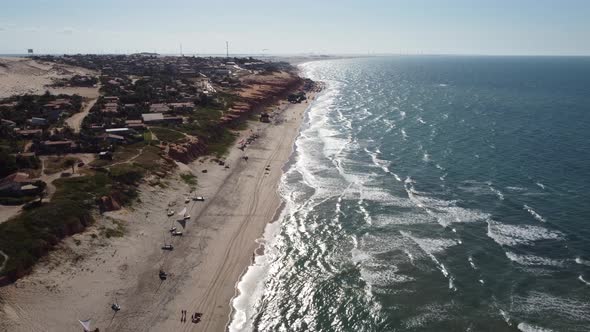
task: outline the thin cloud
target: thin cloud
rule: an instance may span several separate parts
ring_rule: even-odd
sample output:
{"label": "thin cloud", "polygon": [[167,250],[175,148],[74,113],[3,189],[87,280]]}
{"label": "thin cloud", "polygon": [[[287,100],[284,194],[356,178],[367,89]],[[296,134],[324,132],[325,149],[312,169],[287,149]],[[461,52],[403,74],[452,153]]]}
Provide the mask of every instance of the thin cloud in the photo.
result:
{"label": "thin cloud", "polygon": [[10,30],[10,29],[15,27],[15,24],[12,23],[0,22],[0,31],[6,31]]}
{"label": "thin cloud", "polygon": [[70,27],[66,27],[64,28],[60,30],[59,29],[59,33],[66,34],[73,34],[75,31],[75,29]]}

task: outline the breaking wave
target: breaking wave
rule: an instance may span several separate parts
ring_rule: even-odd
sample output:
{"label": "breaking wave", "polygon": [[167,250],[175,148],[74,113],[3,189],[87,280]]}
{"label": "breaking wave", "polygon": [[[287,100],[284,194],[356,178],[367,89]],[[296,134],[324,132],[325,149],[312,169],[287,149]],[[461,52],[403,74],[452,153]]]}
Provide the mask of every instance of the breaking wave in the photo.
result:
{"label": "breaking wave", "polygon": [[525,204],[523,207],[526,211],[530,213],[535,219],[541,222],[546,222],[545,218],[543,217],[534,210],[529,206]]}
{"label": "breaking wave", "polygon": [[512,225],[500,223],[492,220],[488,220],[488,230],[487,235],[500,245],[503,246],[531,245],[536,241],[543,240],[563,240],[563,233],[556,231],[552,231],[542,227],[530,225]]}
{"label": "breaking wave", "polygon": [[508,258],[512,261],[521,265],[528,266],[547,266],[562,267],[566,264],[564,261],[547,258],[533,255],[522,255],[507,251],[505,253],[507,258]]}

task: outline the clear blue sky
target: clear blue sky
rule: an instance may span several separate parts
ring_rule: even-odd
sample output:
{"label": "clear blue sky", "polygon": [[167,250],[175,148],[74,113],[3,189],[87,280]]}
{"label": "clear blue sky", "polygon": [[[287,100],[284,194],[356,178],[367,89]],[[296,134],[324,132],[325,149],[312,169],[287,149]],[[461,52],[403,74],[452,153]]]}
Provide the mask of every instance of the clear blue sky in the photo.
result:
{"label": "clear blue sky", "polygon": [[313,0],[288,1],[276,0],[165,0],[160,1],[140,0],[0,0],[0,53],[22,53],[28,48],[34,48],[37,53],[99,53],[153,51],[164,53],[177,53],[181,42],[185,53],[221,53],[225,51],[225,40],[230,41],[230,52],[257,54],[264,53],[271,54],[316,53],[332,54],[353,53],[400,53],[471,54],[590,55],[590,0]]}

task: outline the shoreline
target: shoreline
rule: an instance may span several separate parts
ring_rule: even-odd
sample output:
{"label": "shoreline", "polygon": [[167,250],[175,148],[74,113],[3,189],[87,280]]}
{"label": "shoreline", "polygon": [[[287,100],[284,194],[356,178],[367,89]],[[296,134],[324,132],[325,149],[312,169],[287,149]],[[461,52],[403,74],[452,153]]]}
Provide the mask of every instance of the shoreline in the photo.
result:
{"label": "shoreline", "polygon": [[[278,190],[282,178],[285,173],[291,166],[296,152],[295,147],[295,143],[301,132],[302,127],[304,123],[306,115],[316,98],[319,92],[313,92],[305,94],[308,98],[308,103],[306,103],[304,108],[299,110],[296,114],[297,120],[296,130],[294,134],[289,137],[291,150],[280,169],[280,175],[274,186],[275,187],[274,194],[279,202],[271,219],[266,222],[262,230],[254,240],[257,245],[252,253],[252,257],[244,267],[238,278],[233,285],[234,294],[228,302],[229,308],[228,318],[223,331],[228,331],[233,319],[234,311],[233,302],[240,294],[238,286],[241,282],[243,277],[247,274],[250,267],[254,264],[257,257],[264,255],[266,245],[264,238],[268,226],[274,224],[279,221],[286,207],[286,204]],[[301,104],[288,105],[282,112],[284,112]],[[299,74],[300,78],[304,76]]]}
{"label": "shoreline", "polygon": [[[231,168],[226,169],[205,157],[186,165],[181,163],[174,177],[187,170],[198,175],[198,194],[207,197],[206,203],[189,202],[189,212],[197,220],[187,223],[183,236],[170,239],[175,248],[172,252],[162,252],[160,245],[164,231],[171,221],[164,212],[171,201],[179,211],[188,192],[188,186],[177,179],[170,179],[168,188],[151,188],[144,185],[141,191],[141,203],[100,217],[95,225],[85,232],[72,236],[40,262],[31,274],[19,280],[12,286],[0,288],[0,328],[15,331],[60,330],[65,331],[78,330],[78,319],[93,319],[93,327],[108,330],[145,330],[218,331],[226,329],[232,317],[231,301],[236,294],[237,285],[250,265],[266,226],[280,215],[283,202],[277,190],[285,166],[291,157],[295,140],[299,134],[304,115],[316,93],[310,92],[309,101],[299,104],[280,103],[281,111],[277,112],[278,124],[249,123],[248,129],[240,132],[226,159]],[[128,235],[96,245],[96,234],[107,218],[124,221]],[[200,324],[179,322],[181,310],[204,313]],[[237,149],[238,141],[257,131],[262,136],[243,152]],[[169,280],[160,283],[156,273],[161,267],[170,273]],[[114,316],[109,307],[115,301],[122,306],[122,311]],[[249,156],[248,162],[241,159],[244,154]],[[267,165],[271,165],[270,172],[264,171]]]}
{"label": "shoreline", "polygon": [[[272,233],[277,231],[277,229],[273,230],[269,229],[271,227],[279,227],[277,224],[284,214],[287,204],[278,190],[278,183],[276,193],[280,200],[280,204],[277,208],[276,212],[272,219],[266,224],[263,231],[256,240],[258,247],[254,252],[251,261],[245,268],[235,284],[235,294],[231,299],[230,304],[230,311],[227,324],[224,331],[231,331],[230,328],[235,318],[236,310],[234,303],[235,300],[240,298],[241,293],[239,287],[241,283],[248,281],[242,280],[251,272],[250,268],[260,266],[255,264],[259,257],[263,258],[266,254],[266,247],[268,243],[267,238],[268,233]],[[296,144],[296,140],[300,135],[309,116],[309,111],[319,95],[323,92],[323,87],[321,90],[308,94],[308,104],[301,116],[296,135],[292,141],[292,150],[290,155],[285,161],[281,171],[280,181],[284,175],[296,162],[295,157],[297,153]],[[334,60],[332,59],[319,59],[315,60],[300,62],[289,62],[298,67],[300,77],[304,77],[301,73],[299,66],[305,63],[326,60]],[[251,293],[246,296],[250,297],[254,294]],[[258,271],[252,271],[255,275]]]}
{"label": "shoreline", "polygon": [[[276,194],[281,202],[277,207],[274,216],[266,224],[262,232],[255,241],[258,245],[254,251],[248,265],[244,266],[243,270],[239,277],[236,281],[234,287],[234,296],[230,299],[229,308],[228,320],[224,330],[228,332],[236,312],[234,305],[234,301],[239,298],[241,294],[239,286],[242,282],[244,277],[248,274],[250,268],[256,264],[256,259],[260,256],[264,256],[265,254],[267,242],[266,241],[266,235],[268,231],[268,227],[277,223],[281,218],[286,207],[287,202],[283,199],[282,195],[278,192],[280,182],[284,175],[295,162],[294,158],[296,154],[296,148],[295,143],[301,132],[303,126],[308,115],[307,114],[320,92],[312,92],[307,95],[309,102],[300,117],[297,131],[291,142],[292,148],[291,152],[281,168],[281,175],[276,186],[277,186]],[[299,77],[303,77],[300,73]]]}

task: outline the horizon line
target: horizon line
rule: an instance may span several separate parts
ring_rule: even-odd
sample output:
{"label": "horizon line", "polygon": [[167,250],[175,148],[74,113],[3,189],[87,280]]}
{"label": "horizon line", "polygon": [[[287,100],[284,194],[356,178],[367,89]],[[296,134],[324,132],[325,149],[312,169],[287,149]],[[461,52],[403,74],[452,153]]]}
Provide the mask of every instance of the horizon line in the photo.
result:
{"label": "horizon line", "polygon": [[[272,54],[250,53],[238,53],[230,54],[229,57],[257,57],[261,58],[284,57],[355,57],[359,58],[397,56],[463,56],[496,57],[590,57],[590,54],[496,54],[474,53],[395,53],[390,53],[276,53]],[[209,57],[226,57],[225,53],[185,53],[181,54],[175,53],[168,53],[148,52],[137,52],[124,53],[116,52],[94,53],[69,52],[45,53],[35,53],[31,54],[25,53],[4,53],[0,52],[0,57],[9,56],[21,57],[36,56],[55,56],[78,55],[131,55],[145,53],[155,54],[161,56],[186,56]]]}

